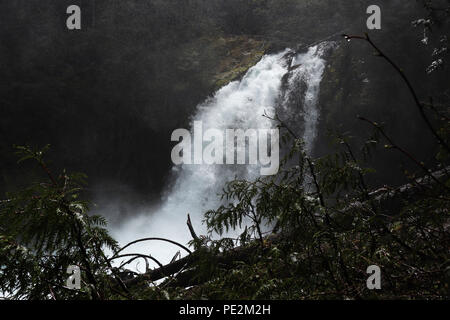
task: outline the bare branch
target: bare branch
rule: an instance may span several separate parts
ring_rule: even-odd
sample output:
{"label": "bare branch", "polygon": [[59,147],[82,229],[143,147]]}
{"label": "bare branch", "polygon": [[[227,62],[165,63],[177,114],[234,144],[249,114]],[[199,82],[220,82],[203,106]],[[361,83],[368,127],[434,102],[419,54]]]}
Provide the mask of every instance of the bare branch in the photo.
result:
{"label": "bare branch", "polygon": [[401,77],[406,84],[412,96],[420,114],[422,118],[431,132],[435,137],[441,146],[450,154],[450,148],[447,144],[439,135],[435,130],[432,125],[430,121],[426,115],[424,109],[424,105],[420,101],[416,92],[411,83],[404,73],[402,69],[398,66],[376,46],[367,33],[366,32],[365,36],[361,36],[351,35],[344,34],[343,36],[348,42],[352,39],[362,40],[366,41],[375,49],[378,56],[384,58],[397,72]]}
{"label": "bare branch", "polygon": [[163,238],[153,237],[149,238],[145,238],[136,240],[129,243],[117,251],[113,256],[114,257],[124,250],[132,245],[140,242],[151,241],[159,241],[168,242],[180,247],[186,251],[190,254],[192,254],[192,251],[185,246],[175,241]]}
{"label": "bare branch", "polygon": [[191,235],[194,240],[195,241],[199,241],[199,239],[197,235],[196,234],[191,221],[190,215],[188,213],[187,218],[187,225],[191,234]]}

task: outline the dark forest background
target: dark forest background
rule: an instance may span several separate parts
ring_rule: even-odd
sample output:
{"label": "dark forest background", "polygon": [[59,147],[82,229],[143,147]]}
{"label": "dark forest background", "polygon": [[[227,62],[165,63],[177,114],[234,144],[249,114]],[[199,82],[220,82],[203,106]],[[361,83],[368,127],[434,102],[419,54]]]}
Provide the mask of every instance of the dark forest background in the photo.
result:
{"label": "dark forest background", "polygon": [[[265,53],[281,50],[287,47],[298,48],[323,39],[338,39],[341,33],[366,33],[366,8],[374,1],[278,0],[93,0],[87,1],[45,0],[5,0],[0,3],[0,192],[15,190],[40,174],[26,164],[17,165],[12,145],[51,145],[50,159],[55,167],[84,172],[89,176],[89,195],[101,203],[107,194],[108,201],[117,197],[134,204],[151,201],[161,195],[170,173],[170,134],[174,129],[187,126],[196,106],[221,86],[239,77]],[[323,154],[328,151],[326,132],[328,128],[351,129],[355,136],[366,132],[368,128],[354,118],[362,112],[371,119],[387,121],[387,131],[398,137],[400,144],[420,155],[425,162],[433,162],[436,144],[410,105],[412,101],[400,78],[396,77],[384,62],[373,58],[371,48],[367,46],[347,46],[343,44],[329,58],[321,90],[320,104],[322,108],[321,136],[315,153]],[[448,101],[448,66],[427,75],[426,68],[432,61],[431,53],[440,40],[431,36],[428,45],[422,44],[423,29],[411,27],[411,22],[426,15],[422,1],[378,1],[382,11],[382,30],[371,31],[370,36],[405,70],[421,97],[433,96]],[[379,170],[372,182],[399,183],[398,167],[408,166],[393,155],[375,157],[374,164]],[[65,26],[66,7],[75,3],[82,8],[82,31],[68,31]],[[448,26],[435,25],[442,35],[448,33]]]}

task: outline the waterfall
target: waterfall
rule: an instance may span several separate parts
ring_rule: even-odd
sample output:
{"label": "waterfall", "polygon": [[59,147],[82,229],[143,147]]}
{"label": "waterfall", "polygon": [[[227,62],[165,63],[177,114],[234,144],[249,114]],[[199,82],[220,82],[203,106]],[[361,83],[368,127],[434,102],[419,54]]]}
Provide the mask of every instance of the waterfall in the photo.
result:
{"label": "waterfall", "polygon": [[[316,107],[325,61],[321,58],[327,45],[319,45],[310,48],[306,53],[296,54],[289,49],[279,53],[265,56],[253,67],[245,75],[240,81],[234,81],[216,92],[215,96],[199,106],[191,121],[202,121],[204,128],[214,128],[222,130],[229,128],[242,129],[273,129],[277,124],[263,116],[264,113],[273,114],[280,108],[289,113],[302,115],[303,137],[309,150],[311,150],[316,134],[319,111]],[[142,237],[165,237],[185,244],[192,239],[185,223],[189,212],[197,234],[206,234],[205,227],[202,223],[203,215],[208,210],[215,209],[221,204],[219,195],[226,183],[236,178],[255,180],[259,175],[259,165],[234,166],[230,165],[200,165],[184,165],[173,168],[174,182],[168,189],[166,194],[158,207],[148,209],[152,214],[145,212],[125,223],[118,229],[112,230],[112,234],[122,244]],[[178,249],[163,243],[144,243],[134,246],[130,251],[153,255],[163,263],[167,263]],[[294,96],[299,85],[305,87],[302,94],[303,110],[292,109],[292,105],[298,101]],[[287,85],[284,90],[282,84],[287,78]]]}
{"label": "waterfall", "polygon": [[[288,78],[286,88],[282,94],[282,111],[290,124],[291,124],[297,129],[302,129],[303,133],[301,136],[304,142],[307,153],[311,153],[317,136],[317,127],[319,120],[320,112],[318,104],[317,106],[320,91],[320,87],[325,67],[325,61],[323,57],[327,50],[331,49],[334,43],[324,42],[309,48],[306,53],[297,54],[293,56],[290,67],[291,71]],[[298,122],[302,124],[303,128],[299,128]]]}

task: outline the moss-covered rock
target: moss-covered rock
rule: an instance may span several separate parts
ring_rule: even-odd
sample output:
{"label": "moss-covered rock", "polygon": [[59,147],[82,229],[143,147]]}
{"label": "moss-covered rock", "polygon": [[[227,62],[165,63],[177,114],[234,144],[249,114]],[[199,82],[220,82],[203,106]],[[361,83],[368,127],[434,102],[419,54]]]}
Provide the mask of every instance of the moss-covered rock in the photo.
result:
{"label": "moss-covered rock", "polygon": [[248,36],[238,36],[204,37],[188,43],[183,46],[180,50],[180,55],[177,61],[177,69],[191,75],[195,73],[211,92],[216,90],[237,79],[244,75],[247,71],[261,59],[268,47],[268,42],[254,39]]}

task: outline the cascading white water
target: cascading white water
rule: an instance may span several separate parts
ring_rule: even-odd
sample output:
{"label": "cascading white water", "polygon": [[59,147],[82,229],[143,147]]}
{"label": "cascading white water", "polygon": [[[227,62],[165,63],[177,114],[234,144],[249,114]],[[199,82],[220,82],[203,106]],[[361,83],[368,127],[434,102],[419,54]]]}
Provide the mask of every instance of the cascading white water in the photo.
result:
{"label": "cascading white water", "polygon": [[[301,115],[303,127],[303,133],[302,138],[305,144],[305,150],[309,153],[312,151],[314,142],[317,136],[317,127],[320,115],[320,111],[317,104],[320,91],[320,87],[325,67],[325,61],[323,57],[325,51],[330,48],[330,43],[326,42],[309,48],[306,53],[298,54],[293,57],[291,64],[292,73],[289,78],[287,88],[283,95],[283,106],[284,110],[292,118],[298,119],[297,115]],[[301,110],[296,107],[300,100]],[[304,86],[302,91],[300,86]],[[301,93],[301,97],[297,96]],[[298,92],[293,91],[298,90]]]}
{"label": "cascading white water", "polygon": [[[288,101],[297,81],[304,81],[307,87],[304,97],[304,119],[305,125],[304,138],[310,151],[315,137],[319,111],[315,108],[325,62],[321,57],[323,53],[323,46],[316,46],[309,49],[307,53],[295,55],[291,61],[287,56],[292,57],[293,52],[289,50],[276,54],[264,56],[259,63],[252,67],[240,81],[232,82],[218,91],[213,98],[200,105],[192,121],[202,121],[204,129],[215,128],[221,130],[230,129],[266,129],[275,127],[276,123],[262,116],[265,112],[273,115],[281,97]],[[177,178],[159,207],[150,209],[151,214],[145,212],[122,225],[119,229],[112,230],[113,235],[122,244],[144,237],[163,237],[185,244],[192,239],[186,225],[187,213],[191,215],[193,224],[198,234],[205,234],[206,230],[202,223],[203,215],[206,211],[217,208],[220,204],[220,194],[225,184],[236,177],[247,179],[256,179],[260,174],[260,165],[233,166],[205,164],[201,165],[184,165],[172,168]],[[162,243],[142,243],[132,247],[127,252],[150,254],[164,263],[168,263],[178,248]],[[282,93],[282,80],[288,74],[288,86],[286,92]],[[294,65],[300,65],[297,69],[291,70]],[[282,102],[283,107],[287,108],[287,103]]]}

